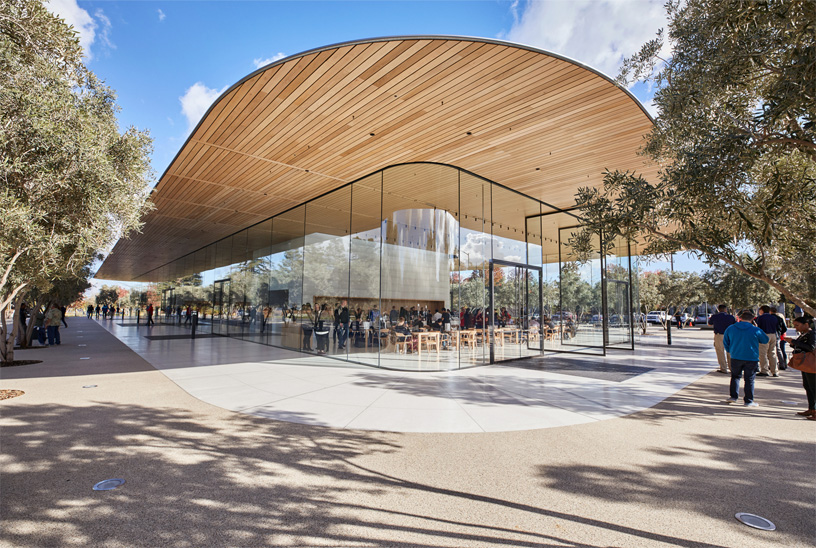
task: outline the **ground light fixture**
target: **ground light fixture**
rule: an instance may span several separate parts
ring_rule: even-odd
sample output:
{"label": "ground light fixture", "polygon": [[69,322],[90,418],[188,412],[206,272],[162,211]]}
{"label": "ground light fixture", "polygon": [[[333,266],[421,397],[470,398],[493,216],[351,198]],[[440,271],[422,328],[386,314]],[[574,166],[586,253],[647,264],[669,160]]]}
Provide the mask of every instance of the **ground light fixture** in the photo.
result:
{"label": "ground light fixture", "polygon": [[110,479],[104,480],[99,482],[93,486],[93,490],[98,491],[106,491],[115,489],[125,483],[124,479],[119,478],[117,479]]}
{"label": "ground light fixture", "polygon": [[98,386],[99,385],[93,384],[89,385],[84,385],[83,388],[94,388]]}
{"label": "ground light fixture", "polygon": [[736,514],[735,513],[735,518],[744,524],[750,527],[766,531],[772,531],[776,530],[775,524],[763,517],[748,513],[741,512]]}

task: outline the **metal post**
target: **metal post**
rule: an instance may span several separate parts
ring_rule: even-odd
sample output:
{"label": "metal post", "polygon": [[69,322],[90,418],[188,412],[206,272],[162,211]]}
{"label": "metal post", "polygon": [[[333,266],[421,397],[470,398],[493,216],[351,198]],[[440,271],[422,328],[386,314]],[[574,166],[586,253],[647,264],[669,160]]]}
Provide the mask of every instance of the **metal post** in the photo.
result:
{"label": "metal post", "polygon": [[140,317],[140,308],[137,308],[136,315],[136,323],[137,327],[139,325]]}
{"label": "metal post", "polygon": [[193,313],[192,319],[191,338],[195,340],[196,333],[196,329],[198,321],[198,315],[197,313]]}
{"label": "metal post", "polygon": [[669,346],[672,344],[671,333],[671,326],[672,316],[670,316],[667,312],[667,343]]}

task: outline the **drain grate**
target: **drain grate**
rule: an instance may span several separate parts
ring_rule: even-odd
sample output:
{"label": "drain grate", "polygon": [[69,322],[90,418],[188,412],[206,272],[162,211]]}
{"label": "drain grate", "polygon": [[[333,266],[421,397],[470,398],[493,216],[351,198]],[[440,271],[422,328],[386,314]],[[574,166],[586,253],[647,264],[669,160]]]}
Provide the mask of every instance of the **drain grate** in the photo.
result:
{"label": "drain grate", "polygon": [[735,514],[735,518],[747,526],[758,529],[768,531],[772,531],[776,530],[775,524],[763,517],[748,513],[741,513],[743,512]]}

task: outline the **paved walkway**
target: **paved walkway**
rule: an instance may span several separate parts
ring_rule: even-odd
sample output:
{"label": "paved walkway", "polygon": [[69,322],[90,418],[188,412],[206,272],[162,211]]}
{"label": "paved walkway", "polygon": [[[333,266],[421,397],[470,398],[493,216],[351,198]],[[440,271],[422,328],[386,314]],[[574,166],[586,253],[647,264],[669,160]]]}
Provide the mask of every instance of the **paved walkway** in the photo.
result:
{"label": "paved walkway", "polygon": [[[816,534],[815,425],[793,414],[805,404],[800,377],[795,373],[758,381],[758,409],[725,405],[728,378],[711,372],[650,408],[621,417],[545,429],[466,433],[406,433],[342,429],[279,421],[223,409],[193,397],[93,321],[69,318],[61,347],[20,351],[18,359],[43,359],[40,364],[0,369],[0,388],[24,389],[25,395],[0,402],[0,547],[104,546],[110,548],[142,546],[179,548],[232,546],[457,547],[812,548]],[[738,511],[766,516],[778,526],[773,533],[749,528],[733,519]],[[127,481],[115,491],[92,491],[95,482],[118,477]]]}
{"label": "paved walkway", "polygon": [[[101,321],[101,325],[192,396],[225,409],[278,420],[339,428],[404,432],[495,432],[566,426],[623,416],[651,407],[710,372],[713,350],[708,341],[686,340],[684,349],[671,351],[664,346],[636,351],[613,351],[607,357],[550,353],[537,362],[522,360],[500,365],[434,373],[388,371],[222,337],[171,339],[162,337],[189,336],[189,330],[174,326],[136,327],[133,322]],[[86,347],[87,356],[95,360],[93,342]]]}

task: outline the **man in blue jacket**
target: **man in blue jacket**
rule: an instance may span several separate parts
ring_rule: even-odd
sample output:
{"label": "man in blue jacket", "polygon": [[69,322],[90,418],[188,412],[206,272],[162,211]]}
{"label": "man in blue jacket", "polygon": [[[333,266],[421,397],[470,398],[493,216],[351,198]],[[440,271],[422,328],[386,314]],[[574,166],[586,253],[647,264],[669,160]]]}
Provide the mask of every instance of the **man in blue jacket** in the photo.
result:
{"label": "man in blue jacket", "polygon": [[769,338],[763,331],[751,323],[754,318],[753,312],[749,310],[743,310],[739,316],[740,321],[725,330],[723,341],[724,348],[731,356],[731,370],[730,397],[727,403],[736,403],[738,399],[740,378],[744,374],[745,385],[744,390],[744,406],[749,407],[755,407],[759,405],[754,401],[754,384],[759,365],[759,352],[760,344],[768,344]]}

